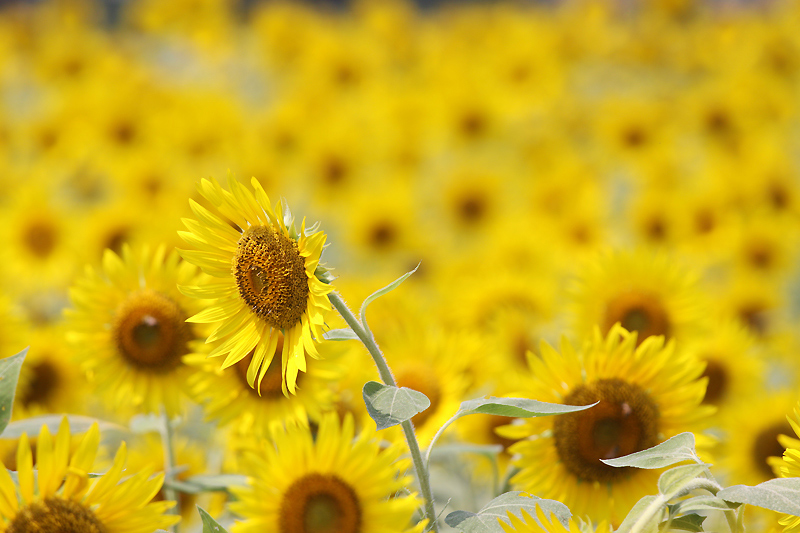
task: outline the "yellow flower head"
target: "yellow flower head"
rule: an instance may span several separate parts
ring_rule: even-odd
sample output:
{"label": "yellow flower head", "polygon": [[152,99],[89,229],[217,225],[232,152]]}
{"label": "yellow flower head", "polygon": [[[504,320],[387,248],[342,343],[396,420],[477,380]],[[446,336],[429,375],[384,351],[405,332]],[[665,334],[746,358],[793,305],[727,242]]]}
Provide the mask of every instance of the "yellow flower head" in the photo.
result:
{"label": "yellow flower head", "polygon": [[188,231],[179,232],[182,238],[197,250],[180,250],[182,257],[216,279],[201,286],[179,286],[186,296],[214,300],[205,310],[189,318],[189,322],[208,323],[216,326],[206,342],[222,341],[208,356],[228,355],[221,368],[227,368],[248,356],[252,356],[246,375],[250,387],[258,388],[270,365],[281,334],[283,339],[281,370],[284,394],[295,393],[298,371],[306,371],[306,354],[319,359],[315,343],[322,338],[325,311],[331,308],[326,296],[333,288],[317,278],[317,270],[325,271],[318,265],[326,236],[314,227],[306,229],[304,220],[299,233],[289,213],[279,204],[273,212],[268,197],[258,180],[252,179],[253,192],[231,178],[225,191],[216,180],[204,180],[198,185],[202,195],[213,207],[213,212],[190,200],[191,208],[198,220],[183,219]]}
{"label": "yellow flower head", "polygon": [[33,455],[27,434],[23,434],[17,450],[18,488],[5,468],[0,468],[0,531],[80,531],[86,533],[149,533],[156,529],[168,527],[179,520],[178,516],[164,514],[176,503],[171,501],[150,502],[160,489],[163,481],[163,473],[151,478],[152,469],[144,469],[122,481],[127,454],[125,442],[121,445],[108,472],[98,478],[90,479],[89,475],[97,453],[100,436],[98,427],[95,423],[83,438],[74,454],[70,455],[70,430],[68,422],[64,417],[55,438],[44,425],[37,440],[36,450],[37,458],[35,480]]}

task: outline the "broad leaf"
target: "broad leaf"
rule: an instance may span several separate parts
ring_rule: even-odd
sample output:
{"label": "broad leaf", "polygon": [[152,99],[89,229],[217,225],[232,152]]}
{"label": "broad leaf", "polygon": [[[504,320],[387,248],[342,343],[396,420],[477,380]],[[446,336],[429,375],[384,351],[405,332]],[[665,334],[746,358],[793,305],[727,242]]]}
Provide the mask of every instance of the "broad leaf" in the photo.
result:
{"label": "broad leaf", "polygon": [[396,288],[409,277],[419,268],[419,263],[412,271],[408,272],[386,286],[373,293],[366,298],[362,304],[360,312],[361,322],[362,324],[366,325],[366,321],[365,316],[368,305],[378,298],[390,292]]}
{"label": "broad leaf", "polygon": [[621,457],[607,460],[601,459],[603,463],[616,467],[633,467],[647,469],[660,469],[681,462],[689,460],[696,461],[697,457],[695,450],[695,436],[688,431],[677,435],[651,448]]}
{"label": "broad leaf", "polygon": [[203,526],[203,533],[228,533],[226,529],[220,525],[204,510],[201,507],[197,506],[197,508],[200,514]]}
{"label": "broad leaf", "polygon": [[705,465],[693,464],[680,466],[668,470],[661,475],[658,481],[658,489],[667,501],[682,494],[680,493],[707,469]]}
{"label": "broad leaf", "polygon": [[726,488],[717,493],[717,497],[729,502],[749,504],[783,513],[800,516],[800,478],[775,478],[754,486],[737,485]]}
{"label": "broad leaf", "polygon": [[[670,522],[668,531],[672,532],[676,530],[693,532],[694,533],[699,533],[704,531],[703,527],[703,523],[706,517],[695,514],[687,514],[689,515],[680,516],[675,518]],[[663,531],[666,526],[667,522],[665,521],[660,525],[659,529]]]}
{"label": "broad leaf", "polygon": [[10,421],[15,394],[20,371],[29,348],[26,348],[15,355],[0,360],[0,434],[4,430]]}
{"label": "broad leaf", "polygon": [[521,510],[526,510],[532,518],[536,520],[536,507],[540,507],[547,516],[552,512],[560,522],[566,526],[571,515],[569,509],[562,503],[552,500],[541,499],[534,496],[528,496],[521,492],[507,492],[490,501],[486,506],[477,513],[473,513],[465,511],[455,511],[447,515],[445,522],[450,526],[458,529],[464,533],[504,533],[500,521],[509,524],[508,512],[521,517]]}
{"label": "broad leaf", "polygon": [[52,434],[57,433],[61,421],[66,416],[69,422],[70,430],[73,434],[88,431],[93,423],[97,423],[104,439],[114,433],[126,435],[130,433],[128,429],[122,426],[109,422],[85,416],[77,415],[73,415],[53,414],[34,417],[9,423],[0,436],[7,439],[19,438],[23,433],[27,433],[29,436],[38,435],[41,427],[46,425]]}
{"label": "broad leaf", "polygon": [[342,328],[328,331],[323,333],[323,338],[326,340],[336,341],[349,340],[359,340],[358,336],[349,328]]}
{"label": "broad leaf", "polygon": [[505,398],[491,397],[462,402],[460,409],[460,415],[477,414],[487,414],[523,418],[554,415],[580,411],[593,407],[597,403],[584,406],[575,406],[543,402],[522,398]]}
{"label": "broad leaf", "polygon": [[371,381],[365,384],[363,388],[363,397],[369,414],[376,423],[378,430],[394,426],[410,419],[430,406],[430,401],[423,393],[404,387],[398,387],[386,385],[377,382]]}
{"label": "broad leaf", "polygon": [[243,486],[247,484],[247,478],[245,475],[231,474],[221,474],[217,475],[198,475],[192,476],[184,480],[187,484],[198,486],[203,491],[224,491],[233,486]]}
{"label": "broad leaf", "polygon": [[641,533],[656,533],[663,518],[663,510],[660,512],[652,513],[649,517],[643,518],[645,511],[650,510],[650,506],[658,500],[665,501],[662,496],[658,495],[655,496],[651,495],[642,498],[635,504],[615,533],[629,533],[640,519],[645,519],[644,523],[640,525],[637,531]]}
{"label": "broad leaf", "polygon": [[683,500],[670,507],[675,509],[675,513],[683,514],[695,511],[701,511],[705,512],[712,511],[729,511],[739,506],[740,504],[727,502],[716,496],[709,494],[704,494]]}

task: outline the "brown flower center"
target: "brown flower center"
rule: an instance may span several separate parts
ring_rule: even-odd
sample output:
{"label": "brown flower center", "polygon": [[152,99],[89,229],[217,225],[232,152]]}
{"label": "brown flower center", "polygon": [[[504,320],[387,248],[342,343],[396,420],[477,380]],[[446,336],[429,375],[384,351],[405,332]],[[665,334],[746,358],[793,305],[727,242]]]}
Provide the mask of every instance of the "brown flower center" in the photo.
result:
{"label": "brown flower center", "polygon": [[764,477],[764,481],[775,477],[772,467],[768,463],[767,459],[771,457],[782,457],[785,450],[778,440],[778,435],[793,435],[792,429],[788,422],[784,420],[775,423],[767,427],[760,432],[753,441],[751,452],[754,466]]}
{"label": "brown flower center", "polygon": [[670,336],[671,327],[668,315],[660,299],[653,294],[631,291],[617,296],[608,303],[604,315],[604,326],[606,334],[615,323],[619,322],[626,330],[638,332],[638,342],[640,343],[646,338],[652,335]]}
{"label": "brown flower center", "polygon": [[[282,387],[283,378],[282,373],[282,361],[283,335],[279,335],[277,346],[272,360],[269,365],[263,379],[259,384],[260,396],[259,391],[250,387],[247,381],[247,372],[252,360],[253,355],[252,351],[234,366],[241,381],[254,396],[263,398],[272,399],[279,397],[283,398]],[[303,374],[304,373],[298,373],[298,383]]]}
{"label": "brown flower center", "polygon": [[309,292],[308,280],[305,269],[305,262],[298,249],[297,242],[268,226],[252,226],[245,231],[239,241],[233,267],[233,272],[240,296],[255,314],[264,320],[272,327],[285,330],[295,326],[300,320],[306,309]]}
{"label": "brown flower center", "polygon": [[57,498],[48,498],[40,502],[34,502],[18,512],[6,529],[6,533],[104,533],[108,531],[105,525],[100,522],[92,511],[74,501]]}
{"label": "brown flower center", "polygon": [[358,497],[352,487],[334,475],[326,475],[315,473],[309,473],[294,482],[286,491],[281,502],[279,512],[279,533],[360,533],[362,529],[362,511]]}
{"label": "brown flower center", "polygon": [[148,289],[131,294],[119,308],[113,328],[113,335],[119,352],[127,362],[134,366],[148,371],[160,373],[171,371],[181,363],[181,357],[188,352],[187,343],[191,338],[191,329],[185,322],[186,316],[173,300],[158,292]]}
{"label": "brown flower center", "polygon": [[33,255],[40,259],[45,259],[52,253],[56,246],[58,238],[58,229],[48,221],[40,220],[31,222],[24,230],[22,237],[25,248]]}
{"label": "brown flower center", "polygon": [[584,405],[599,402],[596,406],[584,411],[562,415],[555,417],[553,431],[555,445],[559,456],[566,469],[580,480],[612,482],[629,475],[628,468],[618,468],[605,465],[599,459],[612,459],[649,448],[658,443],[657,433],[658,409],[647,394],[637,385],[618,379],[602,379],[593,383],[578,386],[564,399],[564,403],[570,405]]}
{"label": "brown flower center", "polygon": [[19,399],[22,405],[29,406],[32,404],[46,404],[52,400],[62,381],[60,373],[57,367],[51,362],[47,360],[42,360],[31,365],[31,378],[28,385],[21,395]]}
{"label": "brown flower center", "polygon": [[705,404],[719,405],[725,398],[727,394],[729,383],[729,373],[727,367],[719,361],[715,359],[706,359],[706,367],[703,376],[708,378],[706,393],[704,399]]}

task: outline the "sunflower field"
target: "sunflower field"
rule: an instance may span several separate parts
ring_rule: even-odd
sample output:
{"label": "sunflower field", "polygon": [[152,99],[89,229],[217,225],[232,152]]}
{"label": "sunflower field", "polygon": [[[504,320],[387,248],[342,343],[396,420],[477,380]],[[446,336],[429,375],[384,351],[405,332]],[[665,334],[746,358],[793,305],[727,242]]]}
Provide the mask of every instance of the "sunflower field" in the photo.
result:
{"label": "sunflower field", "polygon": [[511,533],[800,532],[800,173],[800,4],[794,1],[590,0],[415,3],[410,0],[357,0],[319,5],[286,0],[45,0],[0,2],[0,459],[0,533],[428,533]]}

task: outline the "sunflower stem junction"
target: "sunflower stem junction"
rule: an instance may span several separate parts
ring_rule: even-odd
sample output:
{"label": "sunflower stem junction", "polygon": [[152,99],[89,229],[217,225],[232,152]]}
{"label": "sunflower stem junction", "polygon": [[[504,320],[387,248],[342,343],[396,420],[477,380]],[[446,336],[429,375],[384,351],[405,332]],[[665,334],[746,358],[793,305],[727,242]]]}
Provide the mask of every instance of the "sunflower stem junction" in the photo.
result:
{"label": "sunflower stem junction", "polygon": [[[165,499],[169,501],[175,501],[176,505],[169,512],[173,514],[180,514],[179,506],[178,493],[171,485],[175,464],[175,456],[173,442],[173,433],[170,419],[164,407],[162,405],[161,412],[163,424],[162,429],[162,446],[164,450],[164,466],[165,474],[163,486],[163,491]],[[179,533],[179,524],[172,525],[173,533]]]}
{"label": "sunflower stem junction", "polygon": [[[349,309],[346,303],[338,293],[332,291],[328,296],[333,306],[367,349],[376,365],[380,376],[385,385],[396,386],[395,380],[385,358],[373,337],[368,330]],[[415,469],[421,492],[425,502],[425,516],[428,521],[427,531],[438,533],[438,527],[429,476],[411,421],[407,420],[401,423]]]}

